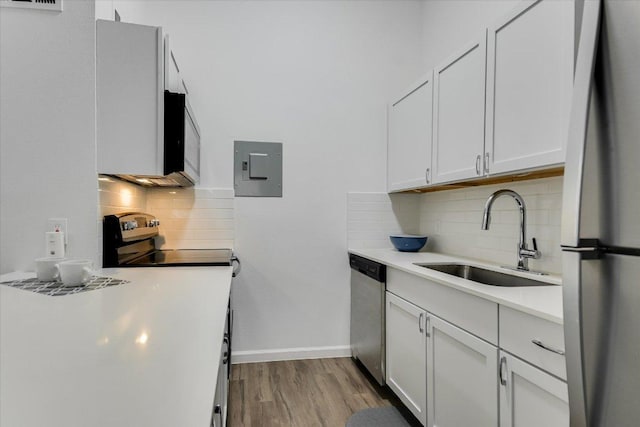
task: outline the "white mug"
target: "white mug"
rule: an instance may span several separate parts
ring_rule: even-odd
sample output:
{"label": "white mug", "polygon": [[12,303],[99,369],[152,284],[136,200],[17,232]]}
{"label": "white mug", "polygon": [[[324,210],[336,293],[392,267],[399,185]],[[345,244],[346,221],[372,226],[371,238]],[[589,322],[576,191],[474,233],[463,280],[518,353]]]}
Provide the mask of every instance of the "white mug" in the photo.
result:
{"label": "white mug", "polygon": [[93,262],[89,260],[70,260],[59,262],[56,266],[60,276],[60,279],[65,286],[77,286],[82,284],[89,280],[93,273],[92,266],[93,268]]}
{"label": "white mug", "polygon": [[36,270],[36,275],[38,280],[44,282],[52,282],[58,280],[58,271],[56,265],[66,260],[63,258],[54,258],[47,257],[43,258],[39,258],[35,260]]}

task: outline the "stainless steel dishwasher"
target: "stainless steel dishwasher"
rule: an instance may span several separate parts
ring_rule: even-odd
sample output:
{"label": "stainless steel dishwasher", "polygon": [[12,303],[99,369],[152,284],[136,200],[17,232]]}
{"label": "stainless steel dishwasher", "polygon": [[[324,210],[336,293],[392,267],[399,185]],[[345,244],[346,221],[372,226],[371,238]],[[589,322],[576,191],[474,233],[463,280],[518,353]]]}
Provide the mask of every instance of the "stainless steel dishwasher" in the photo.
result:
{"label": "stainless steel dishwasher", "polygon": [[349,254],[351,270],[351,317],[350,336],[352,357],[360,361],[381,386],[385,384],[385,296],[386,266],[362,257],[353,254]]}

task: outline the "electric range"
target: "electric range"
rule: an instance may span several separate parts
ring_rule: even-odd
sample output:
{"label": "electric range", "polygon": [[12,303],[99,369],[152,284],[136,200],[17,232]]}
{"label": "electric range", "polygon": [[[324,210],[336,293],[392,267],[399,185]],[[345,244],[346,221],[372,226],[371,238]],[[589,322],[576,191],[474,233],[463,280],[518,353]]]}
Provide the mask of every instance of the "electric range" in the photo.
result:
{"label": "electric range", "polygon": [[159,231],[160,221],[152,214],[137,212],[128,212],[123,214],[105,216],[103,224],[103,267],[168,267],[191,266],[226,266],[237,265],[234,276],[239,272],[240,262],[231,249],[180,249],[164,250],[156,248],[155,237],[160,235]]}

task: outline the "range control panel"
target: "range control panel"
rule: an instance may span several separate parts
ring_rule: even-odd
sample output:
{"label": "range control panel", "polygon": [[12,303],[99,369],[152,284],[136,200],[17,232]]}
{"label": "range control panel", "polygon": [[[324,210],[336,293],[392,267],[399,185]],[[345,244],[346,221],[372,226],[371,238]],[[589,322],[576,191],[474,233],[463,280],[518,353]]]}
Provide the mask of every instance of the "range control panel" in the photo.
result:
{"label": "range control panel", "polygon": [[122,237],[122,241],[126,242],[143,239],[155,236],[159,234],[158,228],[160,224],[160,221],[152,215],[144,213],[126,213],[118,215],[118,220]]}

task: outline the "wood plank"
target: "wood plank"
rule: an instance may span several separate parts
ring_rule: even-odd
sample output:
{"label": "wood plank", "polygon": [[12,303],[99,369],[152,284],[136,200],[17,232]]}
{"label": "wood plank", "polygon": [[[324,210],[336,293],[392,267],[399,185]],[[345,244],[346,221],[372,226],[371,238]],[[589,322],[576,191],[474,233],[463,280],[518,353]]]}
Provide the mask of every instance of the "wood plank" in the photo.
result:
{"label": "wood plank", "polygon": [[[362,409],[392,405],[401,406],[400,402],[387,387],[381,387],[366,374],[361,371],[357,363],[350,358],[319,359],[271,362],[233,365],[230,386],[228,421],[228,426],[233,427],[255,426],[272,427],[297,426],[301,427],[318,426],[337,427],[344,426],[351,415]],[[414,426],[420,424],[403,408],[399,408]]]}

